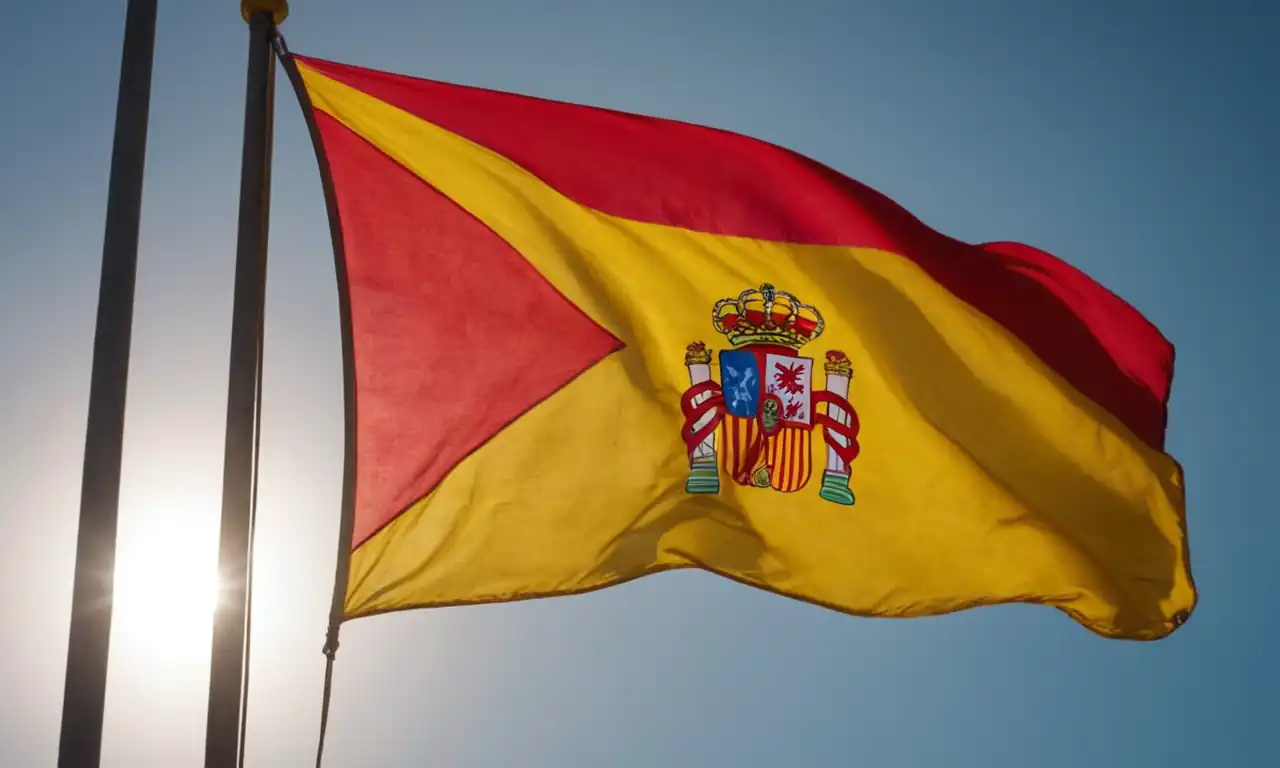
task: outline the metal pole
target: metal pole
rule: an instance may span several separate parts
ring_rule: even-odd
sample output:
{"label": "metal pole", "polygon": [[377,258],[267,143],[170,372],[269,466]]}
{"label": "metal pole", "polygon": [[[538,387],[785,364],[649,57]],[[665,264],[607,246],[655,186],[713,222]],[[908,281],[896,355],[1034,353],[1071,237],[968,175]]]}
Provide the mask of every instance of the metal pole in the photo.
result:
{"label": "metal pole", "polygon": [[112,596],[125,413],[155,31],[157,0],[128,0],[109,186],[89,401],[58,764],[59,768],[97,768],[100,759],[112,612]]}
{"label": "metal pole", "polygon": [[272,12],[250,8],[246,15],[250,25],[238,244],[235,270],[219,560],[222,594],[214,616],[206,738],[205,768],[236,768],[239,758],[246,663],[248,575],[252,529],[252,489],[255,461],[254,451],[266,280],[274,76],[275,68],[271,49],[276,25]]}

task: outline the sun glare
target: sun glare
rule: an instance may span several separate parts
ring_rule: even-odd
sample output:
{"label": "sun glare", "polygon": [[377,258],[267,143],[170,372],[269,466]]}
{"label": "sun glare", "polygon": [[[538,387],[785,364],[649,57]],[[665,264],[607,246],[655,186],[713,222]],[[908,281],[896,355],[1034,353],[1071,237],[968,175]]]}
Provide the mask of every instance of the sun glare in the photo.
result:
{"label": "sun glare", "polygon": [[116,560],[113,608],[113,649],[143,655],[151,662],[187,663],[207,661],[214,610],[217,604],[220,586],[216,571],[216,545],[207,526],[193,524],[192,515],[156,510],[140,517],[130,531],[121,531]]}

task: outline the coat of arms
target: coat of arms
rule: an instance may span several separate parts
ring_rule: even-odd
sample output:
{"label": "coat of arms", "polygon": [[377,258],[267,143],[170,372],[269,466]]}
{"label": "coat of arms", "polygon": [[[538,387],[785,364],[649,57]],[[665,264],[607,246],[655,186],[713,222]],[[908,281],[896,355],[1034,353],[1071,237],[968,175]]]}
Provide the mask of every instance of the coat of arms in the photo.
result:
{"label": "coat of arms", "polygon": [[713,327],[727,337],[732,349],[719,351],[720,383],[711,378],[712,353],[701,341],[688,345],[685,359],[691,385],[681,398],[685,420],[683,435],[690,456],[690,473],[685,487],[688,493],[719,493],[719,465],[737,485],[794,492],[805,487],[813,471],[812,433],[815,426],[823,427],[825,463],[819,497],[839,504],[852,505],[855,497],[850,489],[850,466],[858,453],[858,418],[848,399],[852,365],[843,351],[831,350],[825,354],[825,390],[813,390],[814,359],[798,355],[801,348],[821,335],[825,323],[817,309],[768,284],[742,292],[736,299],[721,299],[712,310]]}

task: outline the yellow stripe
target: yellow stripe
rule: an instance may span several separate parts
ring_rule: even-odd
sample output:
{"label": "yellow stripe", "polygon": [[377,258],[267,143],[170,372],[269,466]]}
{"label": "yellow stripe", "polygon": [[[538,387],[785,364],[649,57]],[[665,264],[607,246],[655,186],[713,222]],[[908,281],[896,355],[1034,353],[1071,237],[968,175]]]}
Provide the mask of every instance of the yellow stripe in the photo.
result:
{"label": "yellow stripe", "polygon": [[[1185,554],[1181,469],[1048,369],[1004,328],[960,301],[903,257],[871,249],[794,245],[706,234],[608,216],[567,199],[504,157],[303,67],[312,102],[475,215],[514,247],[566,296],[628,345],[519,420],[462,463],[434,492],[353,553],[347,617],[401,608],[576,592],[665,568],[697,565],[767,589],[867,615],[923,615],[1012,600],[1055,604],[1100,634],[1140,638],[1163,637],[1195,602]],[[708,317],[714,301],[767,281],[820,308],[828,328],[803,354],[843,349],[856,367],[850,398],[862,421],[861,454],[852,467],[857,504],[848,508],[819,500],[815,483],[794,494],[739,487],[723,478],[719,496],[686,496],[687,457],[680,439],[679,397],[688,384],[682,350],[693,339],[718,344]],[[809,450],[825,465],[825,445],[818,439]]]}

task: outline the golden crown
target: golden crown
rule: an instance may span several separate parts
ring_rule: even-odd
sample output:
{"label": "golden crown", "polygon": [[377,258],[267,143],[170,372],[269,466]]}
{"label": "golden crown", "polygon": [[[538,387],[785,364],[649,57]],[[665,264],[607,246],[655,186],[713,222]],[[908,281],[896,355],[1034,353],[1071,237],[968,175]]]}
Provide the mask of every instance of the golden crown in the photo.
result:
{"label": "golden crown", "polygon": [[820,335],[824,328],[823,318],[816,308],[800,301],[793,294],[776,290],[771,284],[765,283],[758,289],[748,289],[735,298],[725,298],[717,302],[712,311],[714,328],[726,336],[734,348],[755,345],[779,345],[797,350]]}

